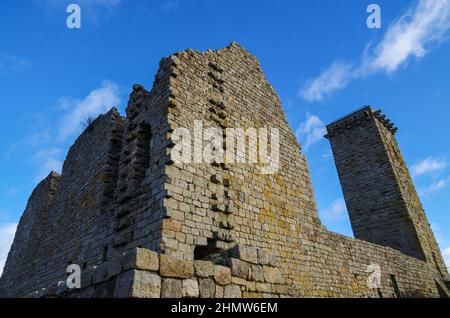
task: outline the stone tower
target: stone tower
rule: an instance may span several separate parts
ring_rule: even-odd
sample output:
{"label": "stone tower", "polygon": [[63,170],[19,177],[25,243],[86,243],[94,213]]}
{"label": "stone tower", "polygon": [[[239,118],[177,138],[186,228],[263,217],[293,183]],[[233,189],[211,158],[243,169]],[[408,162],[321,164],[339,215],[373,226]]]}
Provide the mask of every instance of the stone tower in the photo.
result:
{"label": "stone tower", "polygon": [[396,249],[406,254],[428,262],[434,265],[439,276],[446,277],[447,273],[443,259],[427,219],[395,137],[397,130],[386,116],[368,106],[354,112],[334,122],[327,126],[328,133],[327,137],[330,141],[355,237],[364,240]]}

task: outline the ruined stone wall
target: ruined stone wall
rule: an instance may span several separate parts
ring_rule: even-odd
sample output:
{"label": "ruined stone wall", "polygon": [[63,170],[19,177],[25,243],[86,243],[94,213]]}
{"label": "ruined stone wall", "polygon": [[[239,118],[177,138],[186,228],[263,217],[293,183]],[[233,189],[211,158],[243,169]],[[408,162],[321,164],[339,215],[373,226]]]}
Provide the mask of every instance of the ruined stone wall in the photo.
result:
{"label": "ruined stone wall", "polygon": [[[166,253],[182,254],[185,259],[193,259],[195,247],[213,245],[224,249],[237,243],[273,249],[276,243],[281,250],[286,240],[299,241],[298,233],[319,224],[318,216],[306,161],[284,116],[279,99],[271,86],[266,80],[256,59],[235,43],[223,50],[201,53],[190,50],[175,55],[174,63],[177,76],[174,82],[176,89],[174,96],[176,103],[174,121],[178,127],[185,127],[193,131],[194,121],[201,121],[203,128],[214,127],[220,128],[226,141],[226,128],[261,128],[278,128],[280,136],[280,168],[273,174],[262,174],[262,167],[267,166],[258,158],[257,164],[249,163],[249,148],[246,149],[246,163],[196,163],[180,165],[172,164],[166,171],[170,179],[166,186],[175,194],[165,202],[170,211],[170,225],[182,223],[180,226],[167,226],[162,236]],[[238,146],[226,143],[226,150]],[[289,249],[284,253],[294,256]]]}
{"label": "ruined stone wall", "polygon": [[[136,84],[131,93],[125,120],[114,111],[100,117],[80,137],[71,149],[64,165],[57,192],[48,214],[48,224],[44,227],[46,239],[40,240],[40,252],[32,257],[37,265],[29,276],[19,277],[25,270],[26,255],[10,259],[0,286],[0,296],[22,296],[65,295],[64,286],[56,283],[64,280],[67,264],[74,263],[82,266],[83,290],[76,295],[84,297],[162,296],[170,292],[179,297],[179,286],[190,292],[197,283],[200,294],[183,296],[204,296],[201,285],[216,296],[285,296],[287,287],[289,296],[326,297],[387,297],[405,295],[439,296],[434,272],[429,263],[404,254],[391,248],[341,236],[327,231],[320,223],[306,160],[285,118],[279,98],[264,76],[257,60],[235,42],[223,49],[203,53],[187,50],[162,59],[151,92]],[[216,127],[225,141],[229,137],[226,128],[258,128],[279,129],[279,164],[272,173],[261,173],[268,164],[246,148],[245,163],[205,162],[180,163],[173,160],[177,128],[185,128],[193,134],[192,144],[209,144],[194,137],[195,121],[200,121],[203,128]],[[153,265],[141,267],[124,265],[124,256],[137,248],[152,250],[148,257]],[[192,267],[203,263],[208,268],[220,266],[218,272],[235,272],[226,285],[211,278],[211,274],[192,274]],[[377,290],[367,287],[368,267],[371,263],[381,266],[382,286]],[[187,266],[188,275],[174,277],[167,275],[173,266]],[[18,231],[11,256],[27,241]],[[225,149],[236,149],[238,145],[225,142]],[[276,144],[267,133],[270,151]],[[360,170],[376,178],[379,171],[371,172]],[[17,267],[15,276],[9,274],[13,265]],[[14,284],[5,289],[3,281]],[[259,253],[270,256],[259,258]]]}
{"label": "ruined stone wall", "polygon": [[52,173],[37,185],[29,199],[25,210],[18,225],[14,241],[11,247],[0,281],[0,295],[22,294],[28,291],[35,289],[34,281],[37,270],[42,265],[38,260],[38,256],[42,241],[46,239],[46,233],[45,229],[49,222],[49,213],[58,184],[59,174]]}
{"label": "ruined stone wall", "polygon": [[[193,131],[194,120],[201,120],[203,127],[219,127],[226,140],[226,128],[235,127],[276,128],[280,130],[280,165],[275,174],[261,174],[261,163],[255,164],[179,164],[173,163],[165,169],[169,178],[166,186],[172,193],[165,201],[168,219],[164,227],[162,240],[165,253],[186,259],[210,259],[219,250],[238,244],[250,245],[267,249],[280,257],[280,269],[296,296],[362,296],[373,295],[373,291],[367,287],[367,267],[374,262],[382,267],[385,283],[393,276],[404,293],[438,296],[437,289],[429,264],[406,256],[392,249],[376,246],[363,241],[341,238],[324,230],[319,221],[307,165],[293,134],[284,117],[280,102],[272,87],[267,82],[256,59],[238,45],[234,43],[225,49],[201,53],[189,50],[173,55],[174,86],[173,120],[176,127],[185,127]],[[370,178],[387,172],[361,170]],[[384,207],[387,217],[394,216],[392,210],[396,203],[394,199],[393,205]],[[391,296],[396,292],[384,283],[385,290],[379,292]],[[356,184],[368,190],[372,184]],[[370,202],[371,198],[367,196],[360,200]],[[235,147],[227,143],[224,148]],[[418,279],[416,273],[424,273]],[[376,188],[370,191],[383,191]]]}
{"label": "ruined stone wall", "polygon": [[289,297],[289,291],[278,268],[278,258],[264,250],[246,246],[235,246],[227,256],[226,264],[219,265],[209,261],[196,261],[184,260],[177,257],[161,254],[142,248],[135,248],[121,255],[114,257],[97,268],[83,271],[81,289],[68,289],[65,282],[56,283],[43,290],[32,293],[28,297],[69,297],[100,298],[108,297],[125,298],[249,298],[276,297]]}
{"label": "ruined stone wall", "polygon": [[[101,263],[106,260],[104,253],[113,233],[110,228],[112,215],[111,204],[111,192],[116,181],[118,156],[120,149],[123,119],[119,115],[115,109],[99,117],[87,128],[70,149],[67,157],[64,163],[61,176],[58,181],[58,189],[54,195],[53,200],[47,204],[48,193],[42,191],[42,184],[37,189],[37,199],[46,204],[48,208],[40,211],[41,207],[35,205],[33,197],[30,202],[32,208],[39,209],[34,213],[43,213],[43,217],[36,215],[44,222],[38,231],[33,230],[32,235],[24,237],[19,234],[15,237],[15,244],[34,244],[33,252],[20,259],[11,260],[6,266],[4,274],[12,284],[7,289],[5,295],[23,295],[30,291],[44,288],[53,282],[66,276],[66,269],[69,264],[78,264],[84,268]],[[23,219],[18,227],[30,227],[30,221]],[[10,267],[19,273],[10,279]],[[55,178],[52,173],[46,182]],[[13,245],[11,253],[16,251]]]}

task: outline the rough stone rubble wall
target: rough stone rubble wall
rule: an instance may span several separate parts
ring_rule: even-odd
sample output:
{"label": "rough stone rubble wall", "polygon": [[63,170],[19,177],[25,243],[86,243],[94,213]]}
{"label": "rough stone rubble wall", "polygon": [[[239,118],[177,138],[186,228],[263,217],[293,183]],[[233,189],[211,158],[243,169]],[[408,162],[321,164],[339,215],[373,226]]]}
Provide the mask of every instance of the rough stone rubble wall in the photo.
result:
{"label": "rough stone rubble wall", "polygon": [[39,264],[36,259],[42,241],[46,239],[46,235],[45,228],[49,221],[48,214],[57,188],[59,177],[56,173],[52,173],[37,185],[29,199],[25,210],[20,220],[16,233],[15,238],[10,250],[0,281],[0,295],[19,294],[23,294],[36,287],[31,282],[35,281],[35,275]]}
{"label": "rough stone rubble wall", "polygon": [[56,283],[45,289],[29,295],[31,297],[72,297],[95,298],[115,297],[121,298],[237,298],[288,297],[288,288],[278,268],[278,258],[264,250],[245,246],[237,246],[230,251],[223,266],[207,261],[192,261],[158,253],[142,248],[135,248],[124,254],[113,258],[94,269],[89,269],[83,272],[81,289],[68,289],[65,282]]}
{"label": "rough stone rubble wall", "polygon": [[[104,256],[104,247],[108,245],[113,233],[110,229],[112,214],[110,198],[112,185],[114,185],[117,172],[115,167],[118,161],[117,146],[121,142],[122,119],[114,108],[108,113],[97,118],[72,146],[64,163],[61,178],[51,174],[44,182],[51,180],[55,185],[50,188],[38,185],[36,196],[32,196],[27,211],[36,219],[41,219],[42,223],[31,236],[25,237],[21,236],[21,227],[29,227],[27,219],[20,222],[18,234],[15,238],[10,254],[14,256],[16,244],[34,244],[34,248],[25,258],[17,259],[11,258],[6,265],[1,285],[6,287],[2,295],[9,296],[25,295],[31,291],[46,287],[55,281],[66,275],[66,268],[68,264],[75,263],[83,267],[96,265],[106,260]],[[39,209],[42,204],[46,205],[48,209]],[[57,182],[57,192],[53,192]],[[15,274],[8,274],[15,270]]]}
{"label": "rough stone rubble wall", "polygon": [[[280,169],[273,175],[261,175],[261,165],[237,164],[195,164],[180,166],[173,164],[166,169],[171,182],[168,186],[175,194],[166,201],[166,206],[170,208],[169,221],[163,232],[163,242],[166,253],[189,259],[205,256],[195,254],[196,249],[205,245],[225,248],[236,243],[260,247],[281,256],[280,269],[297,296],[373,296],[375,292],[367,287],[367,267],[374,262],[382,265],[384,286],[379,291],[384,295],[392,296],[395,292],[390,274],[395,276],[401,290],[406,294],[422,294],[437,297],[437,289],[429,265],[414,258],[407,257],[398,251],[361,241],[337,236],[324,230],[319,221],[307,164],[293,133],[286,122],[278,97],[266,80],[256,59],[235,43],[226,49],[201,53],[190,50],[174,55],[173,60],[175,93],[174,114],[175,126],[192,128],[194,120],[202,120],[203,126],[224,128],[231,127],[274,127],[280,129]],[[191,234],[199,237],[190,240]],[[220,235],[221,231],[232,235]]]}
{"label": "rough stone rubble wall", "polygon": [[[306,160],[286,120],[278,97],[264,76],[257,60],[234,42],[225,49],[201,53],[190,50],[175,54],[162,60],[151,92],[136,85],[130,97],[125,121],[113,114],[113,120],[99,119],[102,124],[83,134],[73,147],[79,150],[70,152],[63,170],[59,188],[50,214],[53,225],[46,228],[51,244],[43,241],[42,253],[35,259],[40,269],[25,279],[7,274],[3,275],[0,290],[2,296],[26,296],[34,290],[40,296],[58,281],[64,280],[66,267],[70,261],[82,265],[86,273],[91,271],[97,282],[87,282],[84,297],[130,296],[128,287],[146,281],[151,287],[161,279],[161,289],[175,290],[180,283],[188,289],[195,285],[194,276],[198,285],[213,286],[195,273],[193,277],[171,277],[163,275],[166,265],[160,265],[158,269],[125,268],[112,260],[139,247],[155,251],[160,259],[172,259],[174,263],[193,264],[212,261],[233,267],[215,259],[227,254],[237,245],[262,249],[280,258],[277,265],[285,284],[275,283],[278,287],[252,284],[249,290],[243,280],[239,284],[236,275],[234,284],[240,286],[241,296],[253,296],[253,292],[269,295],[281,295],[287,286],[291,296],[344,297],[380,296],[378,292],[367,287],[367,266],[375,262],[381,266],[383,283],[379,292],[386,297],[396,294],[392,276],[398,284],[401,292],[407,295],[439,296],[430,264],[389,248],[337,235],[325,230],[320,223]],[[204,127],[278,128],[280,132],[280,168],[276,174],[261,175],[261,164],[176,164],[169,159],[173,147],[172,134],[177,127],[192,129],[194,120],[202,120]],[[17,266],[17,274],[25,270],[24,258],[8,261],[8,267]],[[109,138],[119,132],[120,146]],[[140,286],[144,294],[155,295],[144,286]],[[217,296],[221,295],[219,284],[215,281]],[[238,287],[227,287],[228,292],[237,292]],[[14,287],[21,282],[24,286],[21,290]],[[89,154],[98,152],[102,154],[90,158]],[[23,239],[17,236],[17,247]],[[109,176],[104,184],[101,176]],[[242,257],[243,261],[259,265]]]}

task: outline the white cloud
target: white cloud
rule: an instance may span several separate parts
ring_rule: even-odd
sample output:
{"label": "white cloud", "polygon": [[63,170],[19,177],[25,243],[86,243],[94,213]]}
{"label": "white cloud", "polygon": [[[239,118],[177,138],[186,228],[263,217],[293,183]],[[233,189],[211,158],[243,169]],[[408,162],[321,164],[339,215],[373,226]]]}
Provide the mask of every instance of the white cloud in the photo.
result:
{"label": "white cloud", "polygon": [[447,242],[442,232],[441,226],[437,223],[436,222],[432,222],[431,224],[431,228],[439,245],[445,245]]}
{"label": "white cloud", "polygon": [[334,92],[345,87],[352,80],[380,72],[391,73],[396,71],[400,66],[405,65],[410,58],[419,59],[426,55],[433,45],[443,42],[450,28],[450,0],[420,0],[389,26],[381,42],[374,46],[367,45],[359,65],[353,66],[341,62],[332,64],[316,78],[308,81],[299,91],[299,95],[309,102],[320,101]]}
{"label": "white cloud", "polygon": [[414,177],[429,173],[434,172],[440,171],[447,167],[448,163],[445,159],[437,159],[430,157],[429,157],[425,159],[412,166],[412,174]]}
{"label": "white cloud", "polygon": [[326,134],[326,130],[324,122],[316,115],[307,114],[307,118],[305,122],[301,123],[299,127],[296,132],[297,138],[299,138],[301,141],[306,152],[311,145],[312,145],[323,139],[324,135]]}
{"label": "white cloud", "polygon": [[62,151],[58,148],[54,148],[50,147],[52,148],[47,148],[41,149],[32,157],[37,163],[40,168],[36,175],[35,180],[37,182],[39,182],[48,176],[51,171],[54,171],[60,173],[61,171],[63,162],[60,159]]}
{"label": "white cloud", "polygon": [[6,260],[9,250],[13,241],[17,226],[17,224],[7,223],[3,223],[5,224],[0,224],[0,276],[2,272],[6,261]]}
{"label": "white cloud", "polygon": [[31,63],[19,57],[11,55],[6,54],[4,55],[0,55],[0,73],[18,72],[22,72],[30,67]]}
{"label": "white cloud", "polygon": [[66,113],[62,119],[59,128],[59,138],[57,139],[64,140],[69,136],[79,131],[83,122],[86,118],[91,116],[95,117],[107,111],[114,106],[117,106],[120,102],[119,91],[119,87],[111,81],[104,81],[100,88],[95,89],[88,94],[83,100],[76,100],[69,98],[62,98],[61,106],[66,110]]}
{"label": "white cloud", "polygon": [[343,221],[344,220],[348,217],[346,205],[344,200],[342,199],[336,199],[336,200],[332,202],[330,206],[320,212],[320,214],[324,221],[333,222]]}
{"label": "white cloud", "polygon": [[442,255],[443,253],[444,260],[446,264],[446,265],[450,270],[450,247],[448,247],[444,249]]}
{"label": "white cloud", "polygon": [[419,191],[420,195],[425,197],[433,194],[443,189],[447,186],[448,183],[447,180],[440,180],[433,183],[429,186]]}
{"label": "white cloud", "polygon": [[351,79],[353,70],[351,65],[340,62],[334,62],[330,67],[323,71],[321,75],[316,78],[311,80],[303,87],[299,91],[299,95],[308,101],[320,101],[327,97],[332,93],[337,90],[344,88],[348,84]]}

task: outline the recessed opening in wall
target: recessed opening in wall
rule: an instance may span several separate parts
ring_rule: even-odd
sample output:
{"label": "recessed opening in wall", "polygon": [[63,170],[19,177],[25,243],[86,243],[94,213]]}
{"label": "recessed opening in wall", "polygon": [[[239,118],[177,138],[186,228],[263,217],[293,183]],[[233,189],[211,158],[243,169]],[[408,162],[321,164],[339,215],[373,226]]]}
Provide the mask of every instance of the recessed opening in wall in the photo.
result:
{"label": "recessed opening in wall", "polygon": [[396,278],[395,275],[391,274],[390,277],[392,286],[394,290],[395,296],[397,298],[402,298],[402,294],[401,292]]}
{"label": "recessed opening in wall", "polygon": [[444,290],[444,286],[441,286],[441,284],[436,278],[435,280],[436,288],[437,288],[439,295],[442,298],[449,298],[449,297],[448,293]]}
{"label": "recessed opening in wall", "polygon": [[108,251],[108,246],[104,246],[103,248],[102,257],[102,262],[106,262],[107,261]]}
{"label": "recessed opening in wall", "polygon": [[137,163],[135,173],[136,173],[136,177],[139,182],[145,178],[146,172],[150,165],[150,153],[151,133],[151,129],[149,125],[144,122],[140,124],[138,131],[136,147],[137,145],[136,154]]}
{"label": "recessed opening in wall", "polygon": [[227,265],[229,256],[229,251],[215,247],[214,241],[208,238],[208,243],[206,246],[198,245],[194,248],[194,260],[198,260],[209,261],[213,262],[214,264],[223,265]]}
{"label": "recessed opening in wall", "polygon": [[381,298],[383,298],[383,295],[380,288],[377,288],[378,297]]}
{"label": "recessed opening in wall", "polygon": [[436,253],[432,252],[432,255],[434,263],[441,277],[445,277],[444,276],[439,266],[438,265],[437,259],[435,254]]}

